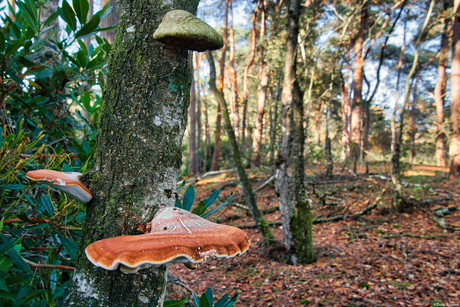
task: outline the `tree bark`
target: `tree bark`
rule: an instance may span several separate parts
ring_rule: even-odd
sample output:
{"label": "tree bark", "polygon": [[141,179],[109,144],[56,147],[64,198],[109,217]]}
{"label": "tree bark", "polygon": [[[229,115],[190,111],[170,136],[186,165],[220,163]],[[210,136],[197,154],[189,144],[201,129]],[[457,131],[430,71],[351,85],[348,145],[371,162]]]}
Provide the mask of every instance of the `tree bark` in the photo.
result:
{"label": "tree bark", "polygon": [[246,135],[247,122],[246,122],[248,103],[248,76],[250,67],[253,65],[255,56],[256,42],[256,27],[255,23],[261,0],[259,0],[253,12],[252,21],[252,28],[251,55],[249,59],[248,63],[245,67],[244,71],[243,88],[243,108],[242,131],[242,140],[241,144],[243,144],[243,153],[244,151],[244,147],[246,143],[246,139],[247,133]]}
{"label": "tree bark", "polygon": [[238,99],[237,78],[234,61],[235,51],[235,46],[233,26],[233,0],[230,0],[230,31],[229,35],[230,43],[229,66],[228,70],[229,76],[231,82],[232,102],[231,114],[232,124],[238,144],[239,142],[239,106]]}
{"label": "tree bark", "polygon": [[200,173],[201,157],[197,152],[201,152],[202,142],[202,110],[201,103],[200,86],[201,82],[199,76],[199,69],[201,57],[198,53],[194,52],[194,70],[196,78],[195,86],[196,100],[196,138],[197,158],[196,156],[197,164],[197,173]]}
{"label": "tree bark", "polygon": [[[459,17],[455,17],[453,23],[452,46],[452,51],[451,96],[451,136],[449,152],[450,160],[450,176],[452,179],[460,176],[460,140],[459,119],[460,97],[460,24]],[[460,14],[460,0],[454,0],[453,14]]]}
{"label": "tree bark", "polygon": [[347,53],[347,61],[345,74],[342,80],[341,94],[342,94],[341,102],[342,104],[342,119],[343,123],[342,130],[342,147],[343,145],[342,153],[342,157],[345,161],[349,156],[349,147],[350,139],[349,122],[350,118],[349,116],[350,112],[349,89],[348,79],[349,75],[350,65],[350,58],[351,42],[350,47]]}
{"label": "tree bark", "polygon": [[230,144],[231,144],[233,158],[235,163],[240,181],[241,181],[243,193],[250,207],[252,216],[257,226],[261,232],[265,246],[271,246],[276,244],[276,240],[267,222],[261,214],[257,206],[252,188],[243,166],[237,141],[235,136],[230,118],[228,107],[223,94],[216,86],[216,76],[214,60],[211,52],[207,50],[206,54],[210,67],[210,77],[209,81],[210,89],[212,93],[218,101],[222,108],[225,124]]}
{"label": "tree bark", "polygon": [[301,11],[300,0],[292,0],[292,10],[289,10],[288,17],[288,32],[286,42],[286,63],[285,86],[289,81],[292,85],[291,98],[293,109],[294,132],[292,149],[293,151],[292,159],[293,167],[294,192],[294,200],[297,211],[293,216],[291,223],[293,237],[295,244],[295,253],[298,258],[300,263],[307,264],[315,262],[316,258],[313,247],[313,241],[312,226],[313,216],[309,200],[307,198],[306,192],[304,184],[305,180],[305,169],[303,156],[305,139],[303,123],[304,118],[303,95],[296,77],[296,55],[295,51],[297,47],[299,28],[299,22]]}
{"label": "tree bark", "polygon": [[253,146],[252,167],[260,167],[260,154],[262,138],[263,128],[263,121],[265,104],[266,100],[266,96],[268,81],[269,77],[266,71],[267,68],[265,63],[264,54],[265,37],[266,23],[266,9],[267,1],[265,0],[263,2],[261,13],[261,21],[259,51],[259,73],[258,96],[256,123],[255,129],[254,131]]}
{"label": "tree bark", "polygon": [[277,75],[277,80],[274,100],[273,117],[271,118],[270,133],[270,166],[274,166],[275,152],[275,148],[277,144],[276,139],[276,132],[278,117],[278,104],[280,93],[281,74],[282,70],[278,70]]}
{"label": "tree bark", "polygon": [[[110,5],[112,6],[112,10],[107,17],[100,22],[100,28],[104,28],[112,26],[116,24],[117,24],[118,12],[118,8],[119,2],[118,0],[101,0],[101,7],[103,7],[110,1]],[[100,32],[100,37],[103,38],[107,39],[108,42],[112,44],[114,43],[116,29],[113,30]]]}
{"label": "tree bark", "polygon": [[[89,12],[88,10],[87,20],[90,20],[93,15],[93,0],[88,0],[89,6]],[[90,49],[91,41],[92,36],[88,37],[87,36],[84,40],[85,45],[88,51],[88,55],[90,56],[89,51],[90,53]]]}
{"label": "tree bark", "polygon": [[[449,40],[448,36],[451,20],[450,18],[444,17],[444,29],[442,33],[441,40],[440,53],[438,67],[438,80],[436,84],[434,96],[435,96],[436,111],[437,115],[436,142],[436,155],[437,165],[440,166],[446,167],[448,159],[446,144],[446,135],[442,127],[444,120],[444,101],[443,97],[446,90],[446,74],[447,60],[449,45]],[[444,14],[446,14],[451,4],[452,0],[444,0]]]}
{"label": "tree bark", "polygon": [[417,110],[416,105],[418,96],[417,95],[418,81],[419,83],[420,75],[420,74],[422,70],[421,68],[419,72],[418,72],[413,91],[413,98],[410,110],[411,119],[410,128],[410,146],[409,161],[411,164],[414,163],[415,155],[416,155],[415,148],[416,122],[416,114]]}
{"label": "tree bark", "polygon": [[354,39],[354,52],[353,83],[353,92],[354,96],[353,100],[353,104],[351,112],[351,151],[350,156],[352,167],[352,171],[356,173],[357,165],[357,161],[360,155],[360,147],[362,136],[362,91],[363,75],[364,57],[362,56],[363,50],[364,35],[367,27],[369,2],[364,0],[365,1],[361,1],[361,10],[360,17]]}
{"label": "tree bark", "polygon": [[198,171],[198,166],[196,152],[196,101],[195,84],[193,75],[192,71],[192,80],[190,92],[190,98],[189,115],[190,119],[189,130],[189,164],[188,175],[195,175]]}
{"label": "tree bark", "polygon": [[[228,14],[228,1],[230,0],[225,0],[225,10],[224,21],[223,38],[224,44],[222,50],[222,54],[220,62],[220,73],[218,90],[223,93],[225,64],[225,60],[227,45],[228,36],[227,29],[228,24],[227,20]],[[218,103],[217,106],[216,133],[215,131],[215,142],[212,162],[210,171],[218,170],[218,162],[220,154],[220,147],[221,123],[222,119],[221,112],[222,112],[220,103]]]}
{"label": "tree bark", "polygon": [[187,112],[190,94],[190,66],[187,48],[169,46],[153,39],[152,35],[165,13],[173,9],[183,9],[195,14],[199,0],[120,0],[120,16],[117,33],[108,64],[108,82],[102,97],[101,117],[93,170],[82,178],[90,183],[93,199],[87,206],[87,214],[78,249],[76,268],[65,304],[75,306],[162,306],[165,293],[167,266],[142,270],[137,274],[125,275],[118,270],[109,271],[96,267],[86,259],[84,250],[92,242],[114,236],[138,234],[136,224],[148,222],[153,216],[158,204],[173,206],[175,202],[176,179],[181,163],[181,148],[184,131],[187,124]]}
{"label": "tree bark", "polygon": [[208,110],[206,98],[206,92],[204,87],[202,84],[203,96],[203,102],[204,106],[201,111],[205,114],[205,143],[204,150],[203,167],[203,171],[201,172],[206,173],[207,171],[207,160],[209,155],[211,151],[210,134],[208,116]]}

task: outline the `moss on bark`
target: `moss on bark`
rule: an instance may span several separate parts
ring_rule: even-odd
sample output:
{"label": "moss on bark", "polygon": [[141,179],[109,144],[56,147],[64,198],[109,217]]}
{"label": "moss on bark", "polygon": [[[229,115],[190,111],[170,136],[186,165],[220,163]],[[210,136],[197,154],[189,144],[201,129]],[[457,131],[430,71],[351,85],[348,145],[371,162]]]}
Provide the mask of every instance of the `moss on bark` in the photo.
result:
{"label": "moss on bark", "polygon": [[175,198],[164,190],[174,190],[181,161],[181,143],[187,120],[187,111],[190,95],[190,75],[188,50],[181,47],[171,47],[153,39],[152,35],[165,13],[173,9],[183,9],[195,14],[199,0],[120,0],[118,28],[108,65],[107,85],[103,95],[98,139],[95,151],[95,167],[88,176],[91,180],[90,187],[93,193],[93,201],[88,204],[86,220],[78,250],[76,270],[66,304],[77,306],[163,306],[167,267],[144,269],[138,274],[126,275],[118,271],[107,271],[93,266],[86,258],[84,250],[91,242],[110,237],[139,234],[135,224],[147,222],[151,219],[158,204],[174,205]]}

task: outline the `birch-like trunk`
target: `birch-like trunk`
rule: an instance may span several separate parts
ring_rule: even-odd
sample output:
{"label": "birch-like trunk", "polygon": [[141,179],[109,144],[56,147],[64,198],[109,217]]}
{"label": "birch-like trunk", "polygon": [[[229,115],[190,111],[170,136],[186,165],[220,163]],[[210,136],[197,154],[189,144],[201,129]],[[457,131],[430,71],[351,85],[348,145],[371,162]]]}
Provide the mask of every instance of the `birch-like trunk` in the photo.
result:
{"label": "birch-like trunk", "polygon": [[196,153],[197,149],[196,142],[196,100],[195,85],[194,78],[192,72],[192,80],[190,92],[190,96],[189,117],[190,117],[189,132],[189,163],[188,175],[195,175],[198,171],[198,166]]}
{"label": "birch-like trunk", "polygon": [[137,274],[126,275],[118,270],[109,271],[96,267],[86,259],[84,250],[92,242],[110,237],[139,234],[136,224],[149,222],[153,216],[158,204],[173,206],[175,202],[176,179],[181,165],[181,146],[187,118],[190,95],[190,66],[187,48],[171,47],[153,39],[152,35],[160,23],[163,15],[174,8],[196,13],[199,0],[119,0],[120,16],[117,33],[108,64],[107,84],[102,98],[101,115],[93,170],[84,176],[93,194],[93,199],[87,206],[87,214],[78,249],[76,268],[65,304],[71,306],[162,306],[165,294],[167,266],[142,270]]}
{"label": "birch-like trunk", "polygon": [[279,70],[278,69],[277,76],[277,80],[274,100],[273,115],[271,119],[270,128],[270,166],[274,166],[275,152],[275,148],[277,144],[276,139],[276,133],[278,118],[278,105],[280,94],[281,72],[283,71]]}

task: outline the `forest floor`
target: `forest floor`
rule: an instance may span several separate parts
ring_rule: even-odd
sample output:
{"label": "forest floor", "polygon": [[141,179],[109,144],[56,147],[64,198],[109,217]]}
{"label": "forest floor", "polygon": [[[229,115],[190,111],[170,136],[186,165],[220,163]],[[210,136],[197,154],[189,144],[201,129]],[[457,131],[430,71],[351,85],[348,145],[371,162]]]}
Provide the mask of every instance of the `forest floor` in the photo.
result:
{"label": "forest floor", "polygon": [[[214,190],[223,186],[219,199],[223,203],[233,191],[233,201],[209,219],[230,225],[244,228],[252,243],[248,252],[239,257],[228,259],[209,259],[193,271],[180,264],[171,264],[169,273],[178,281],[168,283],[168,299],[182,299],[184,293],[191,299],[191,290],[199,296],[210,286],[216,300],[227,293],[231,296],[239,291],[238,306],[460,306],[460,210],[460,181],[447,180],[447,170],[433,166],[414,165],[405,171],[406,196],[412,201],[405,213],[397,213],[392,210],[390,204],[391,181],[383,175],[366,176],[362,175],[354,176],[340,169],[330,184],[325,184],[323,177],[314,175],[325,171],[321,167],[311,166],[306,169],[307,182],[316,182],[320,184],[308,184],[307,188],[317,222],[313,226],[314,247],[318,260],[313,265],[286,264],[287,255],[281,247],[263,250],[260,232],[255,228],[251,228],[253,221],[248,211],[243,208],[246,204],[239,189],[234,172],[228,172],[206,177],[201,180],[189,179],[194,186],[196,203],[205,198]],[[278,241],[282,241],[280,226],[281,219],[273,185],[269,185],[256,194],[257,202],[267,221],[272,222],[272,229]],[[247,171],[255,189],[271,177],[269,171]],[[371,173],[385,174],[389,168],[383,164],[371,167]],[[374,209],[360,216],[352,215],[375,203]],[[342,220],[325,222],[324,220],[336,216],[342,216]],[[445,215],[437,215],[443,208]]]}

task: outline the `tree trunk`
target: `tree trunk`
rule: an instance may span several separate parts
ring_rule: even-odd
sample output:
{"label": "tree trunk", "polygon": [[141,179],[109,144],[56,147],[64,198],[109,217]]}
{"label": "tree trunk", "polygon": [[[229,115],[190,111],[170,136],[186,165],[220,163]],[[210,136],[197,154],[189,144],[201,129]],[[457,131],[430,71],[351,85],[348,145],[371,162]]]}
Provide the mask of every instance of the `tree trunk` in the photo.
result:
{"label": "tree trunk", "polygon": [[109,271],[96,267],[86,259],[84,250],[92,242],[110,237],[139,234],[136,224],[145,223],[151,220],[158,204],[174,206],[175,200],[176,179],[181,165],[181,148],[184,131],[187,124],[187,112],[190,94],[190,66],[187,48],[171,47],[153,39],[152,35],[165,13],[173,9],[180,9],[195,13],[199,1],[181,0],[120,0],[120,17],[115,42],[112,48],[108,66],[108,81],[102,99],[100,124],[93,171],[84,175],[83,179],[89,181],[93,199],[87,206],[87,214],[78,249],[76,268],[65,304],[75,306],[162,306],[165,293],[167,266],[153,267],[141,271],[137,274],[125,275],[118,270]]}
{"label": "tree trunk", "polygon": [[350,58],[351,42],[350,44],[350,48],[347,53],[347,61],[345,74],[342,80],[342,86],[341,90],[342,98],[342,119],[343,123],[342,130],[342,147],[343,145],[342,153],[342,157],[344,161],[349,157],[349,145],[350,139],[349,126],[349,122],[350,118],[349,116],[350,112],[349,89],[348,79],[350,67]]}
{"label": "tree trunk", "polygon": [[[118,0],[101,0],[101,7],[103,7],[110,1],[110,5],[112,6],[112,10],[107,17],[100,22],[100,28],[104,28],[112,26],[116,24],[117,24],[118,12],[118,5],[119,1]],[[108,42],[112,44],[114,43],[116,29],[113,30],[100,32],[100,37],[103,38],[107,39]]]}
{"label": "tree trunk", "polygon": [[[451,160],[450,165],[451,166],[450,173],[450,178],[456,178],[460,176],[460,141],[459,118],[460,96],[460,23],[457,16],[453,21],[452,52],[451,95],[451,138],[449,151],[449,155]],[[460,14],[460,0],[455,0],[453,10],[454,14]]]}
{"label": "tree trunk", "polygon": [[262,138],[263,128],[263,121],[267,87],[269,78],[266,69],[267,69],[264,58],[265,33],[266,27],[266,7],[268,1],[264,0],[261,12],[261,25],[260,34],[259,57],[259,73],[258,96],[257,111],[254,135],[253,142],[253,146],[252,167],[260,167],[260,154]]}
{"label": "tree trunk", "polygon": [[362,90],[363,76],[364,56],[363,58],[362,53],[364,39],[364,35],[367,26],[368,16],[369,1],[362,1],[361,5],[362,5],[359,22],[357,28],[354,38],[354,52],[353,83],[353,94],[354,94],[351,118],[351,140],[352,144],[350,156],[352,166],[352,170],[355,174],[357,167],[357,161],[360,154],[360,147],[362,136]]}
{"label": "tree trunk", "polygon": [[326,180],[328,180],[332,179],[333,173],[333,165],[331,147],[331,141],[329,137],[329,127],[331,116],[331,111],[333,90],[334,74],[333,72],[332,77],[332,79],[330,85],[330,95],[327,110],[326,129],[325,144],[326,166]]}
{"label": "tree trunk", "polygon": [[198,151],[201,152],[202,142],[202,110],[201,103],[200,86],[201,82],[199,78],[199,68],[201,56],[198,53],[194,52],[194,68],[196,79],[195,85],[196,89],[195,88],[196,98],[196,130],[197,134],[196,138],[197,158],[196,156],[197,166],[197,173],[200,173],[201,157],[198,153]]}
{"label": "tree trunk", "polygon": [[413,97],[412,104],[410,110],[411,119],[410,128],[410,152],[409,159],[411,164],[414,163],[415,155],[416,155],[415,150],[415,146],[416,124],[416,114],[417,110],[416,105],[418,96],[417,93],[418,81],[419,83],[420,75],[420,74],[422,70],[421,68],[419,72],[418,72],[413,91]]}
{"label": "tree trunk", "polygon": [[[438,80],[436,84],[434,96],[435,96],[436,111],[437,115],[436,154],[437,165],[440,166],[446,167],[448,159],[446,145],[446,135],[442,127],[444,120],[444,101],[443,97],[446,90],[446,76],[447,58],[449,46],[449,40],[448,36],[451,20],[450,18],[444,18],[444,29],[442,33],[438,69]],[[451,4],[452,0],[444,0],[444,14],[446,14]]]}
{"label": "tree trunk", "polygon": [[203,102],[204,106],[202,110],[202,111],[205,115],[205,140],[204,153],[203,164],[203,168],[202,172],[205,173],[207,170],[207,160],[209,155],[211,151],[210,136],[209,126],[208,115],[208,110],[206,98],[206,92],[204,87],[202,84],[203,96]]}
{"label": "tree trunk", "polygon": [[235,136],[230,118],[228,107],[223,94],[216,86],[216,76],[214,60],[211,52],[207,50],[206,54],[210,67],[210,77],[209,81],[210,89],[212,93],[218,101],[222,108],[226,128],[229,140],[232,150],[233,157],[242,186],[243,193],[250,207],[252,216],[257,226],[261,232],[265,246],[275,245],[276,241],[267,221],[262,216],[257,206],[252,188],[243,166],[237,141]]}
{"label": "tree trunk", "polygon": [[[304,158],[303,156],[305,139],[303,123],[304,116],[303,97],[303,93],[300,88],[298,80],[296,77],[296,57],[297,39],[299,31],[299,21],[301,12],[300,7],[300,0],[292,0],[292,9],[288,14],[288,32],[286,42],[286,61],[285,86],[288,82],[292,84],[291,98],[293,109],[294,132],[292,149],[293,151],[292,159],[293,167],[294,192],[294,199],[297,211],[293,216],[291,223],[293,237],[295,244],[295,251],[300,263],[307,264],[315,262],[316,258],[313,247],[313,242],[312,225],[313,217],[310,202],[307,198],[306,192],[304,184],[305,176]],[[289,65],[291,69],[287,69]]]}
{"label": "tree trunk", "polygon": [[245,67],[244,71],[243,88],[243,108],[242,131],[242,140],[241,144],[243,145],[243,153],[245,148],[246,140],[246,134],[247,122],[246,122],[248,103],[248,76],[250,67],[253,65],[255,56],[256,42],[256,27],[255,23],[261,0],[259,0],[253,12],[252,21],[252,28],[251,55],[249,59],[248,63]]}
{"label": "tree trunk", "polygon": [[[224,23],[223,38],[224,44],[222,50],[222,54],[220,62],[220,73],[218,90],[221,92],[223,91],[224,82],[225,60],[227,45],[227,40],[228,36],[227,32],[228,2],[230,0],[225,0],[225,8]],[[211,171],[218,170],[218,162],[220,154],[220,146],[221,124],[221,105],[218,101],[217,108],[217,116],[215,138],[215,143],[213,157],[211,167]]]}
{"label": "tree trunk", "polygon": [[192,70],[192,80],[190,92],[190,99],[189,114],[190,118],[189,131],[189,164],[188,175],[195,175],[198,171],[198,167],[196,153],[196,101],[195,84]]}
{"label": "tree trunk", "polygon": [[228,70],[231,83],[232,99],[232,105],[231,114],[232,124],[237,142],[239,143],[239,112],[238,95],[237,82],[237,78],[234,61],[235,49],[234,35],[233,26],[233,0],[230,0],[230,31],[229,35],[230,43],[229,68]]}
{"label": "tree trunk", "polygon": [[275,148],[277,144],[276,139],[276,132],[278,116],[278,104],[280,93],[281,74],[282,70],[278,70],[277,75],[277,80],[274,100],[273,117],[271,118],[270,133],[270,166],[274,166]]}
{"label": "tree trunk", "polygon": [[[94,7],[93,0],[88,0],[89,5],[89,9],[87,17],[87,20],[90,20],[93,15],[93,9],[94,11],[93,5]],[[88,51],[88,56],[92,55],[90,53],[91,38],[94,36],[89,36],[91,37],[86,37],[84,40],[85,45]]]}

